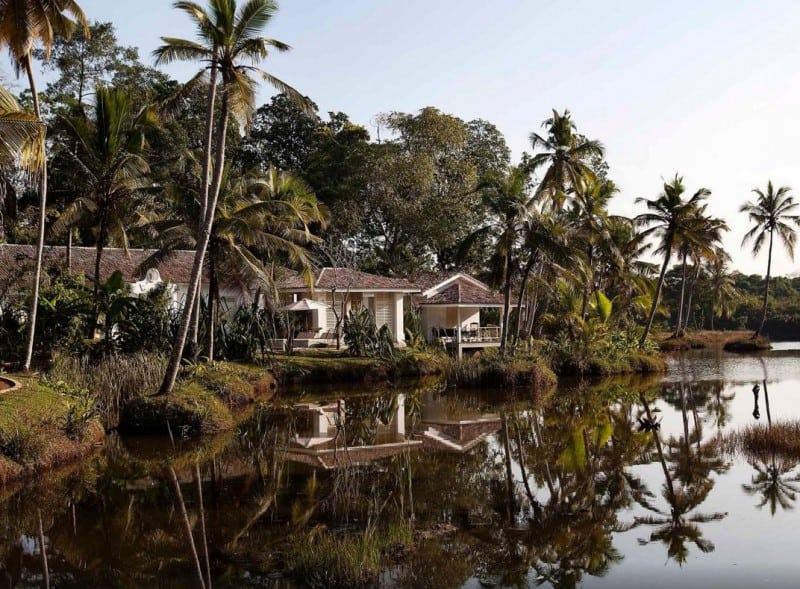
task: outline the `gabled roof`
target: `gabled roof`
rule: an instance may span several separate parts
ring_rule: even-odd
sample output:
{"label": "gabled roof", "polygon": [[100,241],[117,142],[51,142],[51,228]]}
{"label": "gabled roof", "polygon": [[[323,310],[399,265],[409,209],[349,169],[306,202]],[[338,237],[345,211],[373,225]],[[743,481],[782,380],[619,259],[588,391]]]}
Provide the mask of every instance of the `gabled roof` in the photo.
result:
{"label": "gabled roof", "polygon": [[439,276],[438,282],[434,282],[435,278],[425,278],[421,280],[426,286],[421,295],[414,301],[419,305],[453,305],[490,307],[503,305],[503,299],[502,295],[492,290],[489,286],[473,277],[463,273],[459,272],[446,276]]}
{"label": "gabled roof", "polygon": [[[156,250],[135,249],[105,248],[101,259],[100,276],[101,281],[106,281],[117,269],[121,272],[125,281],[129,283],[136,282],[144,277],[145,272],[139,270],[142,265]],[[0,244],[0,280],[14,279],[32,270],[35,264],[36,249],[34,245]],[[184,284],[189,283],[194,257],[194,251],[186,250],[177,250],[156,266],[163,281]],[[94,247],[72,247],[70,270],[74,273],[81,273],[88,277],[93,277],[96,251]],[[66,268],[66,246],[45,246],[43,254],[43,266],[45,268]]]}
{"label": "gabled roof", "polygon": [[[330,290],[334,288],[340,291],[348,289],[352,292],[365,292],[376,291],[412,293],[420,290],[417,286],[406,280],[381,276],[347,268],[338,268],[326,267],[314,273],[313,285],[315,289]],[[278,290],[298,291],[307,290],[307,285],[300,274],[292,272],[278,282]]]}

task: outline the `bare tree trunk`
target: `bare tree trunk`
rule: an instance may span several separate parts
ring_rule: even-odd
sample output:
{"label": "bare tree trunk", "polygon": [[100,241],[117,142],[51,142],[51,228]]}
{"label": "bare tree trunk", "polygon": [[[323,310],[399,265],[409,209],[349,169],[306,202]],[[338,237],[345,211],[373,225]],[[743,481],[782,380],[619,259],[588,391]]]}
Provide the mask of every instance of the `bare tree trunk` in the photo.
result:
{"label": "bare tree trunk", "polygon": [[752,337],[755,339],[761,335],[765,324],[767,312],[768,298],[771,270],[771,263],[773,244],[773,231],[770,231],[770,238],[768,254],[768,265],[765,280],[765,286],[763,300],[761,320],[759,326]]}
{"label": "bare tree trunk", "polygon": [[[23,371],[30,371],[34,346],[36,321],[38,306],[42,268],[43,252],[45,237],[47,186],[47,165],[45,152],[45,160],[41,175],[39,187],[40,196],[38,222],[38,231],[35,266],[33,279],[31,303],[27,319],[28,326],[26,353],[23,365]],[[30,51],[25,60],[25,68],[28,78],[33,102],[34,112],[38,120],[42,122],[39,100],[34,76],[32,68],[32,56]],[[46,143],[42,148],[46,150]]]}
{"label": "bare tree trunk", "polygon": [[180,366],[181,359],[189,328],[192,306],[195,302],[197,287],[202,276],[202,269],[205,253],[209,243],[219,194],[225,157],[225,152],[227,128],[230,109],[230,100],[227,80],[223,87],[222,111],[219,123],[217,149],[212,185],[202,233],[197,244],[192,272],[186,301],[183,309],[178,333],[164,379],[159,390],[159,394],[170,394],[174,386]]}
{"label": "bare tree trunk", "polygon": [[[688,289],[688,297],[685,309],[684,318],[683,331],[687,330],[692,308],[694,291],[698,281],[700,272],[700,265],[696,260],[695,263]],[[697,323],[695,320],[695,330],[697,327]]]}
{"label": "bare tree trunk", "polygon": [[663,286],[665,274],[671,257],[671,251],[669,248],[665,254],[665,255],[653,300],[647,323],[639,343],[640,347],[644,346],[652,328],[652,325],[659,302],[661,293]]}
{"label": "bare tree trunk", "polygon": [[213,254],[209,253],[208,259],[209,265],[209,280],[208,303],[207,334],[207,353],[209,361],[214,361],[215,333],[218,297],[218,286]]}
{"label": "bare tree trunk", "polygon": [[[511,253],[509,249],[504,258],[504,275],[503,298],[503,317],[501,329],[500,354],[501,358],[505,355],[508,336],[508,327],[510,311],[511,283]],[[462,328],[459,324],[459,330]]]}
{"label": "bare tree trunk", "polygon": [[521,281],[519,294],[518,298],[516,324],[513,337],[513,342],[512,346],[516,346],[518,340],[521,327],[522,306],[523,298],[531,270],[535,264],[538,257],[537,253],[532,253],[524,269]]}
{"label": "bare tree trunk", "polygon": [[[217,71],[216,62],[212,61],[209,76],[209,85],[207,97],[206,120],[206,126],[203,147],[203,154],[201,186],[201,205],[197,231],[198,237],[202,232],[204,220],[207,212],[210,180],[209,175],[211,164],[211,149],[213,137],[213,125],[217,83]],[[196,362],[199,351],[198,341],[200,318],[200,295],[202,280],[198,286],[198,291],[195,296],[195,303],[192,309],[192,330],[189,344],[192,360]]]}
{"label": "bare tree trunk", "polygon": [[678,315],[675,328],[673,333],[673,337],[678,337],[682,335],[682,330],[685,292],[686,286],[686,276],[687,256],[686,252],[683,252],[682,257],[682,275],[680,297],[678,307]]}

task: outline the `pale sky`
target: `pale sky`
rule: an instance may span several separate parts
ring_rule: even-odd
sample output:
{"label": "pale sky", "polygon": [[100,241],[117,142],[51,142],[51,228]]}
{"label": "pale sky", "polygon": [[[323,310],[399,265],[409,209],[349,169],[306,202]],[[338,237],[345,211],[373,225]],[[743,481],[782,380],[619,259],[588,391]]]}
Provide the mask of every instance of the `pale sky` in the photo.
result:
{"label": "pale sky", "polygon": [[[293,46],[291,53],[271,55],[263,67],[311,97],[323,112],[341,110],[374,133],[374,115],[391,110],[414,112],[428,105],[467,120],[480,117],[494,123],[504,134],[516,160],[528,148],[528,137],[554,109],[570,109],[581,133],[605,143],[611,176],[622,190],[611,206],[612,212],[634,216],[644,209],[633,204],[636,197],[655,198],[665,180],[680,172],[690,193],[703,186],[712,190],[709,212],[725,219],[732,228],[724,243],[740,272],[764,274],[766,253],[755,260],[739,246],[748,224],[737,208],[771,178],[775,184],[794,186],[800,202],[799,128],[800,120],[800,2],[771,0],[745,2],[737,0],[655,2],[651,1],[425,0],[283,0],[267,34]],[[142,60],[152,65],[151,53],[163,35],[191,38],[193,32],[187,19],[166,0],[78,0],[90,19],[114,22],[121,44],[139,46]],[[800,272],[800,250],[794,263],[777,247],[772,271],[774,275]],[[192,64],[168,68],[168,74],[184,82],[196,69]],[[272,89],[264,88],[261,102],[267,101]]]}

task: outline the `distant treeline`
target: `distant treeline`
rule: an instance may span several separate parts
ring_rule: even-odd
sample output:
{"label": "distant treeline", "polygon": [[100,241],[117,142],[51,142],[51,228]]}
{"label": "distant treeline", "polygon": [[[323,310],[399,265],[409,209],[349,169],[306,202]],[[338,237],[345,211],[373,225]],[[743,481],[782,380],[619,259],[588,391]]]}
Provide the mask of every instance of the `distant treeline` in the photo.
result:
{"label": "distant treeline", "polygon": [[[689,327],[693,329],[756,329],[760,320],[761,308],[763,301],[764,277],[758,274],[746,275],[733,271],[729,276],[732,290],[726,312],[712,318],[712,290],[706,277],[701,276],[695,287],[694,301],[690,313]],[[800,277],[789,277],[771,277],[767,319],[764,331],[767,336],[774,340],[796,339],[800,337]],[[681,282],[681,268],[677,266],[666,275],[664,307],[670,318],[670,325],[674,324],[677,313]]]}

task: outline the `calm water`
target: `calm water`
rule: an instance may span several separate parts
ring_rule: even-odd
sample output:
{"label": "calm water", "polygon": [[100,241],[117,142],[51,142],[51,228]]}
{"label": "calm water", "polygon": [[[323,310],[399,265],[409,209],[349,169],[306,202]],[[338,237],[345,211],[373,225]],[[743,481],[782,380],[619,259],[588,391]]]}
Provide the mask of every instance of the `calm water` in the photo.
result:
{"label": "calm water", "polygon": [[[672,359],[668,375],[653,380],[627,379],[570,385],[536,401],[524,392],[454,390],[429,382],[371,390],[315,389],[285,397],[282,405],[257,408],[235,433],[200,441],[112,437],[96,458],[28,484],[0,487],[0,587],[200,587],[186,525],[190,526],[202,571],[206,544],[213,587],[294,588],[329,585],[335,575],[331,557],[364,538],[416,537],[416,550],[406,552],[388,540],[382,543],[385,566],[374,583],[387,587],[797,587],[800,474],[799,461],[772,456],[743,456],[724,452],[718,437],[750,423],[800,418],[800,345],[787,343],[760,357],[698,352]],[[656,430],[640,431],[639,418],[661,424]],[[181,491],[186,519],[172,480],[172,471]],[[196,481],[202,480],[202,510]],[[305,573],[289,577],[290,566]]]}

